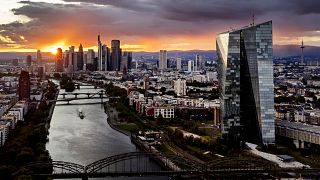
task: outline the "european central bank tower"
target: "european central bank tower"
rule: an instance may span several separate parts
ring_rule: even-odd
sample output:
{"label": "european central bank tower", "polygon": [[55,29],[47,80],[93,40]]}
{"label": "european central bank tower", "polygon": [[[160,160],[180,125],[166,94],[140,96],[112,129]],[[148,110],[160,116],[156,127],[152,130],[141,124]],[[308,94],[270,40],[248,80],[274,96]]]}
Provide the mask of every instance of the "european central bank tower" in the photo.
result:
{"label": "european central bank tower", "polygon": [[274,110],[273,65],[272,32],[272,20],[261,24],[249,26],[219,34],[216,41],[218,60],[218,72],[220,87],[221,115],[222,122],[221,126],[223,134],[239,134],[245,141],[253,143],[266,145],[275,143]]}

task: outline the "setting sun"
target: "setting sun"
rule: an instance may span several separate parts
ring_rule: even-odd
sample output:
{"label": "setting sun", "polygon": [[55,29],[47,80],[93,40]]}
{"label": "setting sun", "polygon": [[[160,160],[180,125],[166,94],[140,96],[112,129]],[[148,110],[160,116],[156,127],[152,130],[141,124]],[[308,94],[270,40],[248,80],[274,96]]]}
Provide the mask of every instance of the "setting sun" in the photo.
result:
{"label": "setting sun", "polygon": [[61,42],[58,42],[52,45],[47,46],[41,49],[43,52],[49,52],[53,54],[54,55],[58,54],[57,53],[57,49],[60,48],[65,49],[66,47],[65,42],[63,41],[59,41]]}
{"label": "setting sun", "polygon": [[57,53],[57,49],[55,48],[53,48],[48,51],[54,55],[58,54]]}

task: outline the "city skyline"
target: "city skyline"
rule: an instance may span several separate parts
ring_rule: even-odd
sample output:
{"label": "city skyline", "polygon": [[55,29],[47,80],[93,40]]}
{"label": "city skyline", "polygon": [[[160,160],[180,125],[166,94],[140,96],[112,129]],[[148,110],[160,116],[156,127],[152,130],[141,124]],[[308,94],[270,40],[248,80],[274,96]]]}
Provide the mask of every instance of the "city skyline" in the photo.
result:
{"label": "city skyline", "polygon": [[[67,49],[70,45],[83,43],[85,50],[92,49],[97,51],[96,34],[101,34],[101,38],[108,42],[114,39],[123,39],[122,49],[128,51],[151,51],[155,52],[161,49],[172,50],[189,50],[193,49],[210,50],[216,49],[214,41],[217,34],[223,30],[245,25],[249,25],[252,21],[252,15],[255,14],[255,22],[261,22],[273,19],[274,29],[274,44],[299,44],[303,38],[305,45],[320,46],[320,27],[314,23],[319,17],[318,2],[313,0],[303,1],[269,1],[263,4],[261,0],[251,1],[246,3],[242,2],[208,1],[203,0],[191,3],[187,0],[178,2],[166,1],[157,2],[147,1],[134,2],[125,0],[121,1],[68,0],[58,0],[41,2],[37,0],[19,2],[15,0],[8,2],[0,2],[0,12],[5,15],[0,18],[0,51],[18,51],[29,52],[38,49],[44,52],[53,51],[58,48]],[[74,11],[78,11],[75,17]],[[289,17],[293,21],[288,21]]]}

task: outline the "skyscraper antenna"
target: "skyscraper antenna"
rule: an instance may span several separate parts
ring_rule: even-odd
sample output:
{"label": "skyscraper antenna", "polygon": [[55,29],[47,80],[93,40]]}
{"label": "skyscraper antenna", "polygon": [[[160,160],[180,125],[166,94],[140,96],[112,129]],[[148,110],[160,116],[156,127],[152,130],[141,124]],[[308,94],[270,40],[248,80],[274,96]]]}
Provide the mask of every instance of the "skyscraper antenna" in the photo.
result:
{"label": "skyscraper antenna", "polygon": [[255,24],[255,15],[253,10],[252,19],[252,26],[256,25]]}

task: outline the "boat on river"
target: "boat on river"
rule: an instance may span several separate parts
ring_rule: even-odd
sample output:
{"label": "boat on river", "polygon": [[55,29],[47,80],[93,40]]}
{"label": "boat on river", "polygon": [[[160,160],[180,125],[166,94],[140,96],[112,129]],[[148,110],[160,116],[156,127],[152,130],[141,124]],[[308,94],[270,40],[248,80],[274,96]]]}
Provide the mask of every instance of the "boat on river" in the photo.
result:
{"label": "boat on river", "polygon": [[78,111],[78,116],[81,118],[79,119],[84,119],[85,116],[81,108],[79,108]]}

